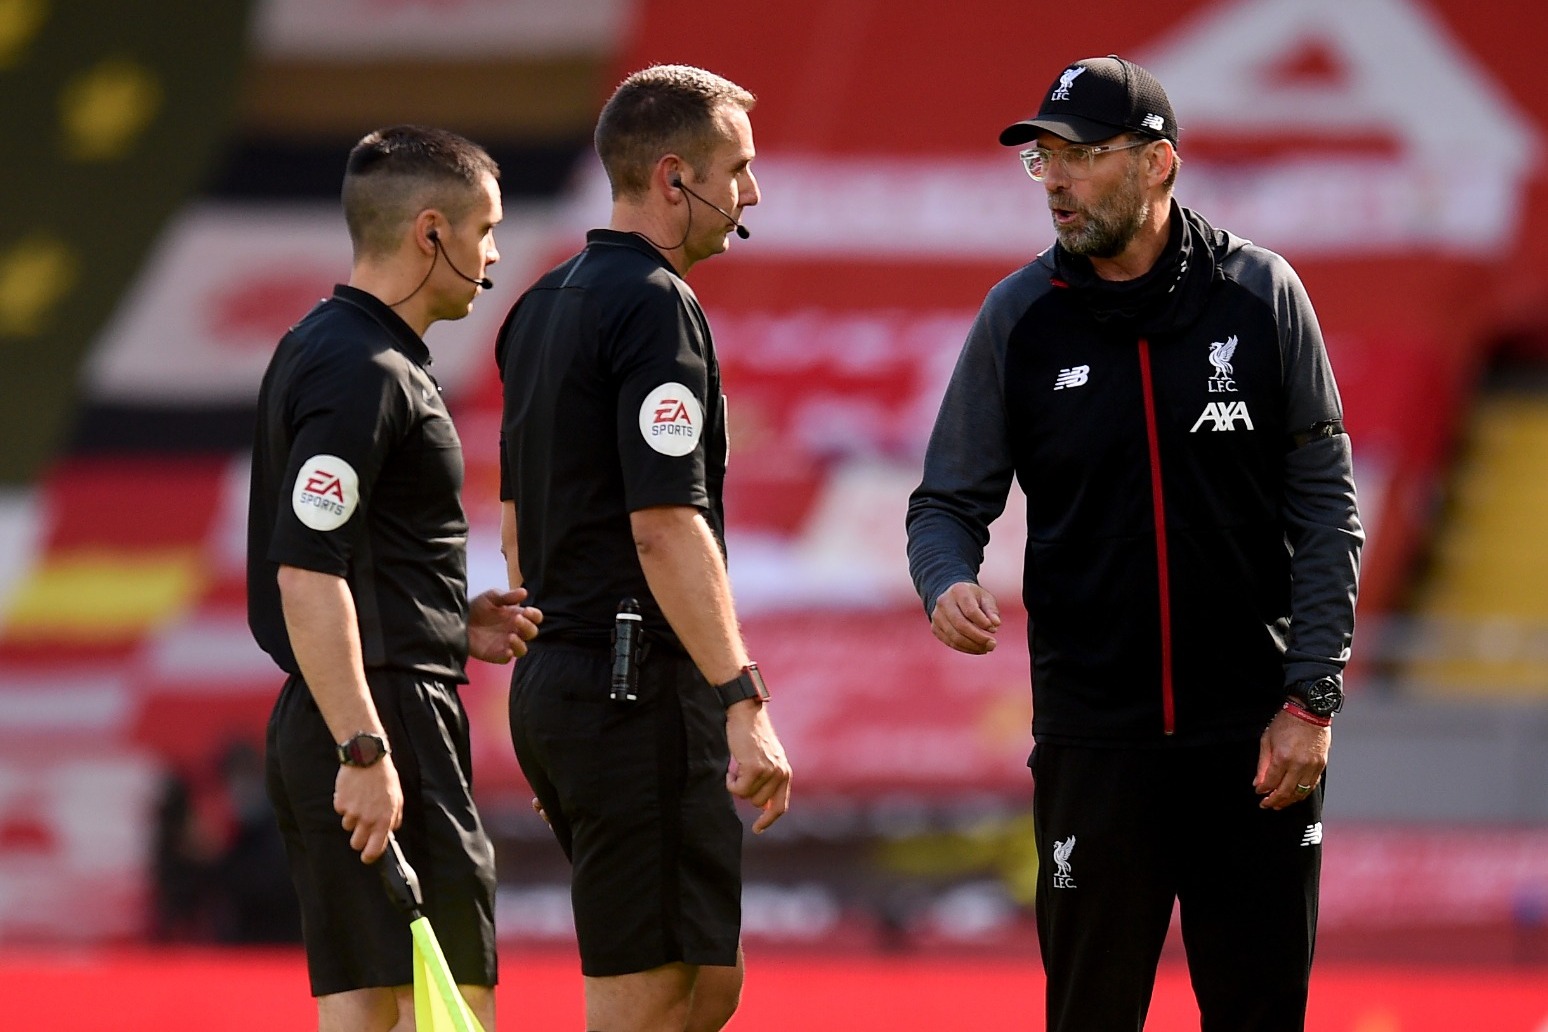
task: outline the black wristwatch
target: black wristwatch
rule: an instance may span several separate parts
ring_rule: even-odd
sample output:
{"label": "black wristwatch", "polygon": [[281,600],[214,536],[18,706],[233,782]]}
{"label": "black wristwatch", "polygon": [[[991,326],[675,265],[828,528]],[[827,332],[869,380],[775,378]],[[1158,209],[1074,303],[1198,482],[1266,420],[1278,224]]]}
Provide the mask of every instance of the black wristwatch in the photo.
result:
{"label": "black wristwatch", "polygon": [[361,731],[336,747],[338,761],[342,765],[360,767],[371,767],[391,752],[386,741],[381,735]]}
{"label": "black wristwatch", "polygon": [[1343,707],[1344,697],[1340,680],[1333,676],[1325,676],[1299,682],[1289,689],[1289,697],[1307,711],[1317,717],[1329,718]]}
{"label": "black wristwatch", "polygon": [[756,663],[751,662],[744,666],[738,676],[730,681],[715,686],[715,690],[723,706],[727,708],[739,702],[754,698],[767,702],[770,698],[770,694]]}

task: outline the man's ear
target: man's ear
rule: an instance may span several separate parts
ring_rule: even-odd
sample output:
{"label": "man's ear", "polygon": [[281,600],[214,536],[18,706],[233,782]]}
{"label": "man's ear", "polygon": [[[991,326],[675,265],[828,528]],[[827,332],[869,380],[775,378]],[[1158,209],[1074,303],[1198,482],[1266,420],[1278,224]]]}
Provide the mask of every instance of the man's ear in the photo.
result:
{"label": "man's ear", "polygon": [[413,224],[413,236],[416,248],[426,253],[433,252],[440,237],[439,227],[445,222],[440,212],[434,209],[425,209],[416,215]]}
{"label": "man's ear", "polygon": [[[679,156],[672,154],[668,154],[659,159],[656,169],[656,173],[665,188],[672,191],[680,190],[683,186],[685,165]],[[669,193],[669,197],[674,200],[682,200],[681,194]]]}
{"label": "man's ear", "polygon": [[1177,159],[1176,152],[1170,141],[1159,141],[1163,146],[1151,149],[1150,158],[1151,162],[1150,175],[1154,184],[1158,185],[1164,182],[1170,174],[1173,166]]}

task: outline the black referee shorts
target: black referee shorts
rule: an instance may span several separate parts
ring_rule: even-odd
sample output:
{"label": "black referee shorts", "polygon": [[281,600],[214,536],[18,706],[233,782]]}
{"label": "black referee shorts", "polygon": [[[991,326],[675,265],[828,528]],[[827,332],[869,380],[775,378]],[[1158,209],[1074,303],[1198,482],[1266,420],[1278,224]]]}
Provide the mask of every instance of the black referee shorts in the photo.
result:
{"label": "black referee shorts", "polygon": [[640,666],[639,700],[628,704],[609,699],[610,657],[607,649],[540,642],[517,663],[509,704],[515,752],[572,866],[572,903],[584,976],[602,977],[641,972],[672,962],[730,966],[736,963],[741,921],[741,825],[725,782],[728,761],[724,711],[713,691],[687,657],[657,647]]}
{"label": "black referee shorts", "polygon": [[[292,876],[300,901],[312,994],[318,996],[364,988],[412,984],[412,942],[408,917],[391,904],[375,865],[362,864],[332,805],[338,765],[332,737],[303,679],[293,676],[285,682],[267,729],[267,787],[286,846]],[[406,672],[368,672],[374,702],[385,728],[404,795],[403,821],[395,836],[421,881],[424,903],[421,913],[430,920],[457,983],[490,986],[496,983],[496,946],[493,920],[495,877],[493,849],[472,800],[467,717],[456,686]]]}

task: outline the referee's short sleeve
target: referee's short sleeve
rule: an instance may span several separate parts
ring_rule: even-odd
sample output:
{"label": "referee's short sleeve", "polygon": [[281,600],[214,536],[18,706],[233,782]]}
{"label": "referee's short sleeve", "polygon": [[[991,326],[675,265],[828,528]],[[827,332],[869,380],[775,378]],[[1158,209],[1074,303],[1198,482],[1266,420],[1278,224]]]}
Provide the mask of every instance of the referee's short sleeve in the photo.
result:
{"label": "referee's short sleeve", "polygon": [[319,349],[315,358],[297,374],[291,386],[289,422],[293,429],[285,476],[280,485],[274,530],[267,557],[270,561],[340,576],[347,576],[351,560],[366,539],[366,516],[374,485],[387,452],[402,431],[407,411],[404,382],[394,373],[390,350],[374,354],[363,348],[343,345]]}
{"label": "referee's short sleeve", "polygon": [[660,505],[688,505],[706,509],[710,503],[706,480],[706,453],[709,421],[718,410],[720,398],[706,398],[709,379],[703,326],[691,302],[669,284],[660,284],[660,288],[646,293],[621,318],[613,338],[612,367],[618,379],[617,436],[626,508],[631,512]]}
{"label": "referee's short sleeve", "polygon": [[498,478],[498,489],[499,499],[502,503],[515,501],[514,485],[506,449],[506,436],[503,429],[498,435],[499,447]]}

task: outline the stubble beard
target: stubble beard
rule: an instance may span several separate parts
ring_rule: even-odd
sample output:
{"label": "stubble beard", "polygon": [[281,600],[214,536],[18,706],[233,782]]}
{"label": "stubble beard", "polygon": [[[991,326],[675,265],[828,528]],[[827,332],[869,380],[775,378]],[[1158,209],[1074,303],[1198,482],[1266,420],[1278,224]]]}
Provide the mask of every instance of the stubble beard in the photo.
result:
{"label": "stubble beard", "polygon": [[1080,205],[1067,195],[1052,198],[1070,206],[1084,217],[1080,225],[1062,226],[1055,222],[1054,227],[1060,244],[1068,252],[1092,258],[1111,259],[1121,254],[1138,235],[1150,215],[1150,203],[1141,187],[1138,165],[1131,164],[1124,178],[1107,196],[1088,205]]}

